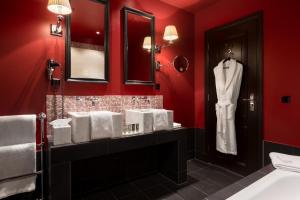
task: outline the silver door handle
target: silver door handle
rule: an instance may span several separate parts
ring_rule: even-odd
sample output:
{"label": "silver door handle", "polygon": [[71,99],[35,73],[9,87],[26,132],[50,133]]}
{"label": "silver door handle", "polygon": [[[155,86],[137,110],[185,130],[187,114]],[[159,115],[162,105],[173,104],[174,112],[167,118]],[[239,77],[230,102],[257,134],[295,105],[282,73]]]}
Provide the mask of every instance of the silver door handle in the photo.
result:
{"label": "silver door handle", "polygon": [[255,94],[251,93],[249,99],[242,99],[242,101],[248,101],[249,103],[249,110],[251,111],[255,111],[255,100],[254,95]]}

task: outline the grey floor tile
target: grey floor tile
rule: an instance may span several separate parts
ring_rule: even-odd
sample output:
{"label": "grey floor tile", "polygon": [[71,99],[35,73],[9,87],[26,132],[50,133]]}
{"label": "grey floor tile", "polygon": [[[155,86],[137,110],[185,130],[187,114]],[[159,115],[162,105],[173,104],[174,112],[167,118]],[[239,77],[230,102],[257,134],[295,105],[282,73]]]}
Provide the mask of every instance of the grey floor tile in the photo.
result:
{"label": "grey floor tile", "polygon": [[137,180],[133,182],[132,182],[135,186],[141,190],[146,190],[150,188],[165,182],[170,182],[170,180],[159,174],[155,174],[157,175],[154,175]]}
{"label": "grey floor tile", "polygon": [[193,183],[194,188],[195,187],[201,191],[205,194],[208,195],[212,194],[221,189],[225,187],[224,186],[217,183],[211,180],[210,179],[200,175],[197,173],[193,173],[189,175],[192,176],[198,180],[197,182]]}
{"label": "grey floor tile", "polygon": [[195,182],[189,183],[188,182],[185,184],[179,186],[174,183],[171,182],[167,183],[163,183],[162,185],[167,188],[173,192],[175,192],[180,195],[183,199],[188,200],[197,200],[195,199],[199,200],[204,198],[205,196],[206,198],[206,194],[201,191],[197,188],[192,185],[198,182],[196,180]]}
{"label": "grey floor tile", "polygon": [[146,195],[140,192],[133,194],[132,195],[121,198],[118,199],[120,200],[150,200]]}
{"label": "grey floor tile", "polygon": [[171,193],[173,194],[170,194],[162,198],[162,200],[186,200],[184,199],[180,196],[180,195],[176,193]]}
{"label": "grey floor tile", "polygon": [[137,193],[138,192],[139,192],[138,188],[134,185],[130,183],[125,183],[127,184],[123,184],[119,186],[117,186],[111,189],[110,191],[115,197],[120,198],[125,196],[129,196]]}
{"label": "grey floor tile", "polygon": [[212,166],[203,169],[195,172],[196,173],[203,177],[208,179],[220,185],[225,186],[226,186],[235,182],[241,179],[243,177],[239,177],[226,171],[220,169]]}
{"label": "grey floor tile", "polygon": [[168,178],[160,174],[156,174],[151,176],[153,180],[157,182],[158,183],[163,183],[172,181]]}
{"label": "grey floor tile", "polygon": [[143,191],[151,200],[159,200],[168,198],[170,195],[174,194],[174,192],[166,188],[161,185],[156,185],[158,186],[155,186],[147,190]]}
{"label": "grey floor tile", "polygon": [[198,182],[198,180],[197,180],[191,176],[189,175],[188,174],[187,180],[186,182],[180,185],[178,185],[174,182],[171,181],[162,183],[163,186],[168,188],[169,190],[176,191],[179,189],[190,186],[193,184]]}
{"label": "grey floor tile", "polygon": [[199,190],[193,186],[186,186],[188,187],[181,188],[177,190],[177,193],[186,200],[197,200],[204,199],[207,195],[203,193]]}
{"label": "grey floor tile", "polygon": [[205,200],[224,200],[226,199],[215,196],[210,196],[204,199]]}
{"label": "grey floor tile", "polygon": [[209,165],[201,161],[197,160],[189,160],[187,163],[187,167],[188,173],[192,173],[191,172],[199,170],[209,166]]}
{"label": "grey floor tile", "polygon": [[211,198],[214,197],[217,199],[217,198],[222,199],[226,199],[228,198],[242,189],[243,189],[241,185],[234,183],[236,184],[232,184],[217,192],[212,195]]}
{"label": "grey floor tile", "polygon": [[215,165],[210,166],[215,169],[215,170],[228,176],[235,180],[238,180],[244,177],[245,176],[243,176],[239,174],[229,170],[222,167],[217,166]]}
{"label": "grey floor tile", "polygon": [[89,195],[82,199],[85,200],[118,200],[109,192],[96,192],[94,193]]}
{"label": "grey floor tile", "polygon": [[179,189],[183,187],[189,186],[188,185],[188,183],[186,183],[182,185],[179,186],[173,182],[165,182],[167,183],[162,183],[162,187],[163,186],[172,191],[175,192]]}

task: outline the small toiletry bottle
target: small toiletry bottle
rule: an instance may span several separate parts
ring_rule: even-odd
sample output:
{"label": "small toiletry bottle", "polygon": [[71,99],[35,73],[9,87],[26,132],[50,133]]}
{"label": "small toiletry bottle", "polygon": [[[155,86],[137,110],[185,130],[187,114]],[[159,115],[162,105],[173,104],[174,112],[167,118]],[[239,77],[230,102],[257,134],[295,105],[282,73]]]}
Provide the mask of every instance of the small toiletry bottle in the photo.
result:
{"label": "small toiletry bottle", "polygon": [[139,133],[139,124],[137,122],[136,127],[136,132]]}
{"label": "small toiletry bottle", "polygon": [[132,127],[130,123],[128,126],[127,124],[128,130],[128,135],[132,134]]}
{"label": "small toiletry bottle", "polygon": [[123,127],[123,135],[127,135],[128,133],[128,128],[125,124]]}

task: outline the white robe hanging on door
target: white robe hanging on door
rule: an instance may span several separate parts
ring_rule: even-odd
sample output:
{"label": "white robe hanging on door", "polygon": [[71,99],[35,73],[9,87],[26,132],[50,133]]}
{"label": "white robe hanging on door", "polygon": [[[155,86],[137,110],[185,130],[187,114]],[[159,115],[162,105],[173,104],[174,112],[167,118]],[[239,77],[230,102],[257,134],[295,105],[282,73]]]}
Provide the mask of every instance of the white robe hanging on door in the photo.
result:
{"label": "white robe hanging on door", "polygon": [[[242,78],[243,66],[234,59],[230,59],[230,60],[223,63],[224,59],[214,68],[215,82],[216,86],[216,90],[218,101],[215,106],[217,119],[216,138],[216,147],[218,151],[223,153],[237,155],[236,133],[235,128],[235,114]],[[228,69],[224,69],[225,65],[229,67]]]}

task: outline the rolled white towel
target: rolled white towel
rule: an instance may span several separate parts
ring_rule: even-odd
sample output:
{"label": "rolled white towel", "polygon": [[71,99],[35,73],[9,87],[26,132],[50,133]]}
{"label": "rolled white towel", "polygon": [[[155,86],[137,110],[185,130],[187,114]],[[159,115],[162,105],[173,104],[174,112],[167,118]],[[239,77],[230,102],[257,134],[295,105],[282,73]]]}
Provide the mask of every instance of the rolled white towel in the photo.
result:
{"label": "rolled white towel", "polygon": [[164,130],[169,129],[169,123],[167,110],[163,109],[154,109],[152,110],[153,114],[153,130],[155,131],[160,130]]}
{"label": "rolled white towel", "polygon": [[275,168],[284,170],[296,172],[300,173],[300,156],[295,156],[279,153],[271,152],[269,155],[271,159],[272,163]]}
{"label": "rolled white towel", "polygon": [[112,113],[108,111],[92,111],[91,113],[90,111],[91,127],[91,139],[93,140],[97,139],[108,138],[112,137],[113,130],[113,126]]}

